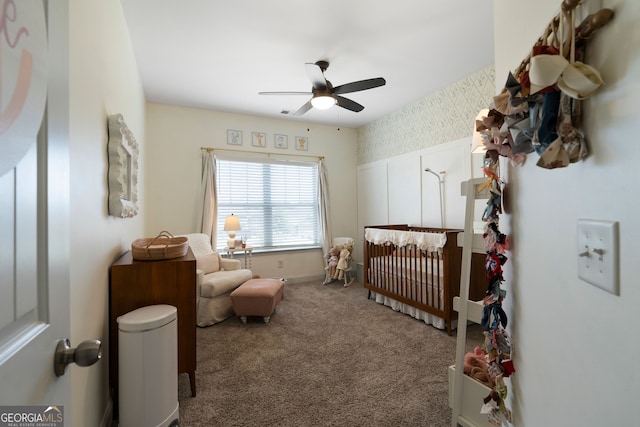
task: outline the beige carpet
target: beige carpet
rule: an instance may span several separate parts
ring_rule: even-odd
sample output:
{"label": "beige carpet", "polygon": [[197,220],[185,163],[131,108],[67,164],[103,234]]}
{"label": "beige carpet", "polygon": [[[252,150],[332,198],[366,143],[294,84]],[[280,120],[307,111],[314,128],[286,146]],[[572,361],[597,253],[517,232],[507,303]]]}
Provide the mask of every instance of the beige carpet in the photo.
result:
{"label": "beige carpet", "polygon": [[[449,426],[451,414],[448,404],[447,367],[455,360],[455,337],[367,299],[367,290],[358,282],[345,289],[338,281],[325,285],[314,283],[286,284],[285,298],[279,305],[269,324],[264,324],[261,318],[250,319],[245,326],[236,316],[211,327],[197,329],[197,397],[190,397],[188,377],[181,374],[179,381],[180,425],[184,427],[203,426]],[[469,330],[468,343],[477,344],[481,339],[481,331],[475,327]]]}

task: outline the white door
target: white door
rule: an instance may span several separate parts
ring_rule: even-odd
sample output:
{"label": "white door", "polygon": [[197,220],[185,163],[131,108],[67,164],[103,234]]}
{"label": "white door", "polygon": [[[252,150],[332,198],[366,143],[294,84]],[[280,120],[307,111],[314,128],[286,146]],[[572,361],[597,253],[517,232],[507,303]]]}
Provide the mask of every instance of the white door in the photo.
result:
{"label": "white door", "polygon": [[[68,2],[60,0],[48,2],[41,0],[0,0],[0,157],[0,271],[0,407],[30,405],[69,406],[69,375],[55,376],[53,367],[54,353],[58,341],[69,336],[69,206],[68,124],[69,120],[68,59]],[[43,83],[45,94],[44,101],[40,97]]]}

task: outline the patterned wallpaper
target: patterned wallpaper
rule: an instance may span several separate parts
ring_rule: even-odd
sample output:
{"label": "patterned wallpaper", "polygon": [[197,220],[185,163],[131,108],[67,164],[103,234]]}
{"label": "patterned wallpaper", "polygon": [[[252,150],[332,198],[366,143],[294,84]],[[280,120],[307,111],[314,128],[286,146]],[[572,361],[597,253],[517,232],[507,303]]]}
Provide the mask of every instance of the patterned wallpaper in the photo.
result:
{"label": "patterned wallpaper", "polygon": [[471,135],[475,118],[481,109],[489,107],[495,93],[494,75],[496,68],[492,65],[460,80],[449,86],[363,127],[357,129],[357,160],[359,165],[440,144],[460,139]]}

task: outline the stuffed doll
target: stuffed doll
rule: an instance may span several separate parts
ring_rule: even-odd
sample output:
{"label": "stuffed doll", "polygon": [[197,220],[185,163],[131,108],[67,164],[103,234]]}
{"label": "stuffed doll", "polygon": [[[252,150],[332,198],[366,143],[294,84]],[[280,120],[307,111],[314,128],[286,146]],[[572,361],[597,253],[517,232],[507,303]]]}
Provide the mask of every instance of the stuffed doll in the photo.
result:
{"label": "stuffed doll", "polygon": [[329,251],[327,255],[327,267],[325,268],[329,277],[333,277],[336,273],[336,268],[338,264],[338,259],[341,249],[339,246],[333,246]]}
{"label": "stuffed doll", "polygon": [[489,372],[488,365],[485,354],[479,347],[475,347],[474,352],[470,352],[465,354],[463,366],[464,373],[468,375],[489,387],[494,387],[494,382]]}
{"label": "stuffed doll", "polygon": [[333,278],[340,280],[344,277],[344,270],[348,268],[351,255],[352,245],[348,244],[344,244],[339,254],[339,259],[336,267],[336,271]]}

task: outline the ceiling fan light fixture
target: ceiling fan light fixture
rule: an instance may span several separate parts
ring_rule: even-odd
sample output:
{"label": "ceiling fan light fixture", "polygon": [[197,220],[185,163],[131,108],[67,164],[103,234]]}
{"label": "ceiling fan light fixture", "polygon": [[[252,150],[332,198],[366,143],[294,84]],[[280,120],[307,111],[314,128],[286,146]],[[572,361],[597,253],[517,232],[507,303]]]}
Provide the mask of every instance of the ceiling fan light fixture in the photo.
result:
{"label": "ceiling fan light fixture", "polygon": [[[342,95],[354,92],[358,92],[386,85],[385,79],[381,77],[351,82],[334,87],[329,80],[325,78],[324,73],[329,65],[327,61],[319,61],[315,63],[306,63],[308,77],[312,84],[311,93],[312,97],[301,106],[293,115],[300,116],[306,113],[312,108],[323,110],[329,109],[336,105],[347,110],[358,113],[363,110],[364,106]],[[310,92],[284,92],[259,92],[260,95],[294,95],[301,94],[308,95]]]}
{"label": "ceiling fan light fixture", "polygon": [[335,97],[327,94],[321,94],[323,95],[314,96],[311,101],[312,107],[323,110],[324,109],[328,109],[335,105],[336,105],[337,101]]}

